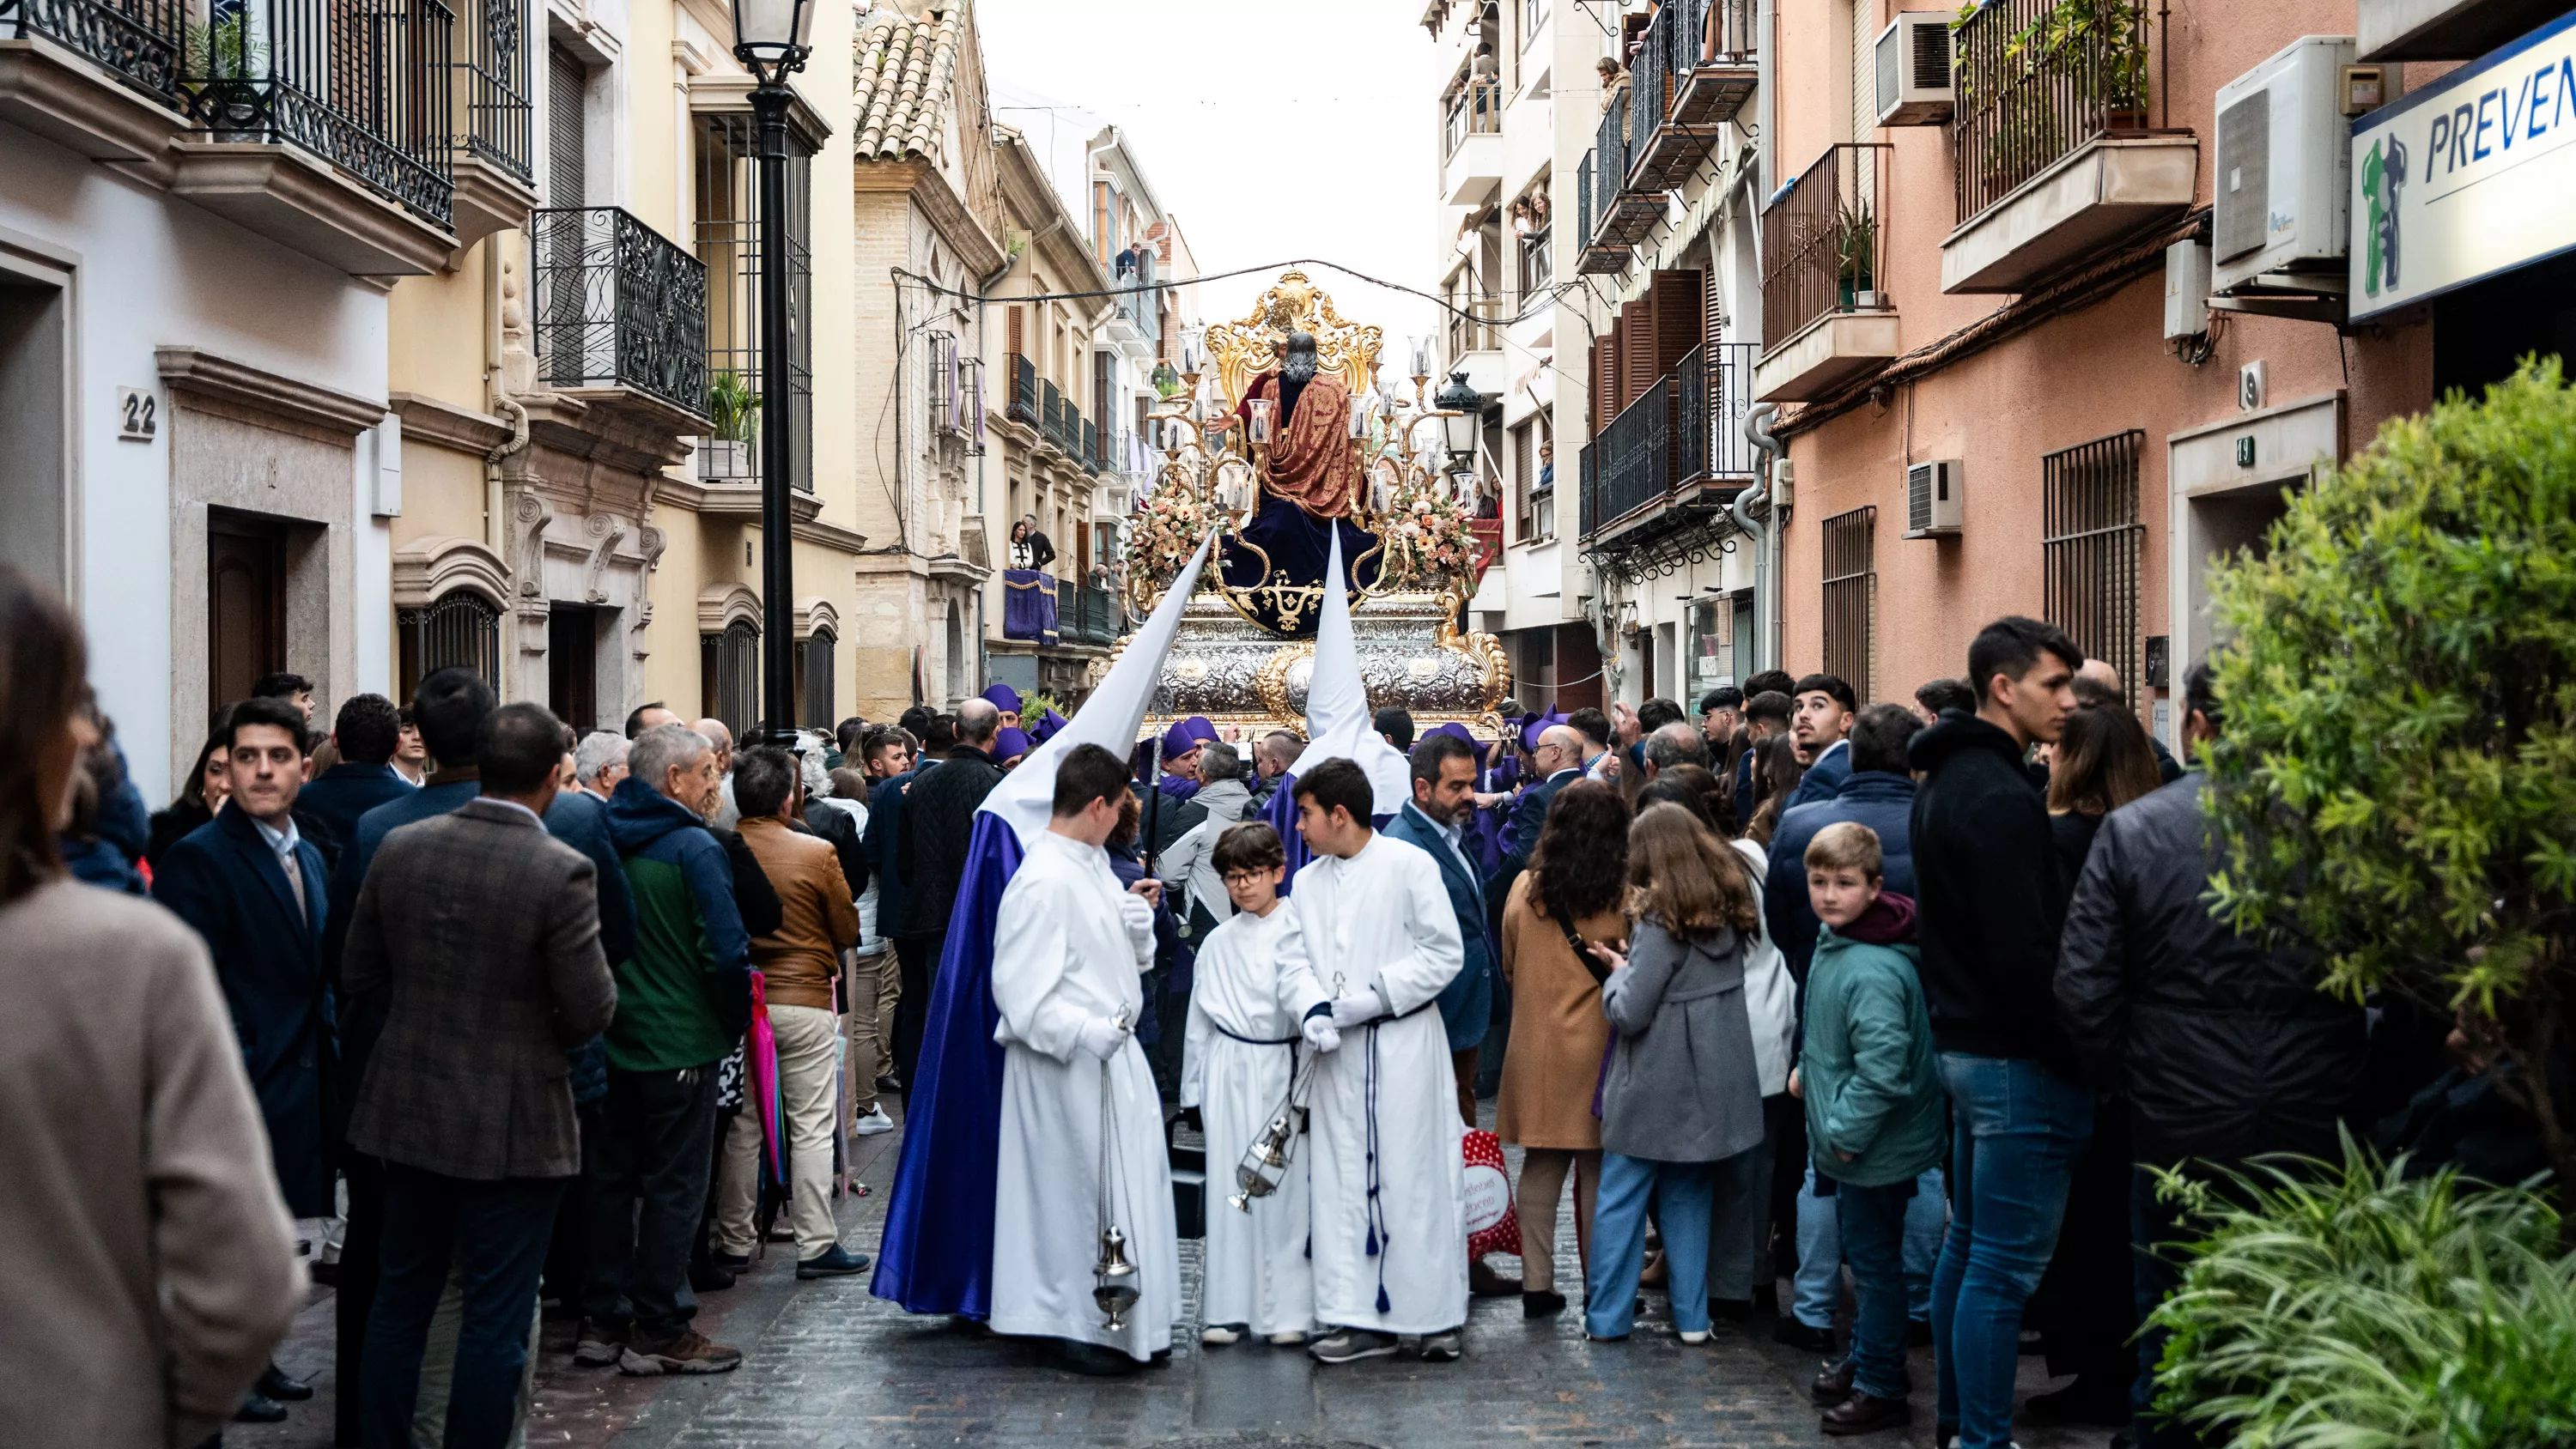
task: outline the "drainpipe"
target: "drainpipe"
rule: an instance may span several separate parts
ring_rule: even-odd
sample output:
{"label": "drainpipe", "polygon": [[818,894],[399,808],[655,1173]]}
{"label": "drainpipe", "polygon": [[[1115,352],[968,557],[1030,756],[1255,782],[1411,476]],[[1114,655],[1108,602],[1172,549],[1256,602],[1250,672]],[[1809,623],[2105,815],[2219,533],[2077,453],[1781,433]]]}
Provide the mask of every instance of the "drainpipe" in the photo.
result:
{"label": "drainpipe", "polygon": [[[1778,551],[1783,509],[1774,504],[1775,477],[1784,462],[1782,446],[1770,430],[1769,420],[1777,414],[1777,404],[1761,401],[1750,406],[1742,423],[1743,436],[1767,457],[1758,483],[1737,496],[1729,511],[1738,529],[1755,539],[1755,591],[1759,635],[1763,644],[1757,664],[1762,669],[1778,669],[1783,651],[1783,632],[1777,596]],[[1764,520],[1756,524],[1755,508],[1760,508]]]}

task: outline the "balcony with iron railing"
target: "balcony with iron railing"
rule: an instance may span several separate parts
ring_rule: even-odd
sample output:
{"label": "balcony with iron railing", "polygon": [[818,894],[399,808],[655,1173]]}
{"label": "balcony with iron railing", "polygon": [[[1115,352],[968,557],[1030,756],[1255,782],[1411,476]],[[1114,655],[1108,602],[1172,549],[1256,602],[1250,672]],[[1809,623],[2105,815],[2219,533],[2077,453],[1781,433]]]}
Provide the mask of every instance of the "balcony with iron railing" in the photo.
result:
{"label": "balcony with iron railing", "polygon": [[440,0],[359,0],[353,4],[315,5],[306,0],[246,0],[221,7],[203,34],[192,34],[181,67],[187,114],[217,142],[292,146],[442,230],[451,217],[452,11]]}
{"label": "balcony with iron railing", "polygon": [[1084,418],[1081,422],[1080,457],[1086,472],[1095,475],[1101,470],[1102,461],[1100,429],[1094,420]]}
{"label": "balcony with iron railing", "polygon": [[1750,0],[1667,0],[1648,25],[1632,63],[1628,129],[1629,189],[1644,191],[1668,190],[1690,176],[1722,137],[1724,123],[1739,113],[1756,80],[1754,3]]}
{"label": "balcony with iron railing", "polygon": [[539,378],[549,388],[619,406],[677,437],[703,432],[710,420],[707,352],[708,270],[704,263],[622,208],[538,209],[531,218],[532,306]]}
{"label": "balcony with iron railing", "polygon": [[1649,233],[1667,214],[1668,201],[1665,189],[1642,190],[1630,185],[1629,113],[1638,93],[1632,85],[1613,96],[1596,129],[1593,166],[1590,179],[1591,227],[1587,234],[1586,270],[1594,270],[1590,253],[1597,251],[1617,258],[1624,268],[1626,252]]}
{"label": "balcony with iron railing", "polygon": [[1593,467],[1583,478],[1582,526],[1585,546],[1614,554],[1708,521],[1755,474],[1756,455],[1741,431],[1757,349],[1755,344],[1722,342],[1693,348],[1604,427]]}
{"label": "balcony with iron railing", "polygon": [[1006,355],[1006,419],[1034,429],[1040,426],[1040,388],[1037,372],[1033,360],[1024,354],[1013,353]]}
{"label": "balcony with iron railing", "polygon": [[1116,594],[1108,588],[1087,584],[1061,586],[1060,591],[1068,600],[1059,634],[1063,643],[1094,647],[1115,645],[1123,627],[1123,617]]}
{"label": "balcony with iron railing", "polygon": [[2156,73],[2146,0],[2092,0],[2071,10],[2064,0],[1988,0],[1953,31],[1957,101],[1951,125],[1957,228],[1943,244],[1942,283],[1944,292],[2018,292],[2099,252],[2104,245],[2188,208],[2196,191],[2198,146],[2191,133],[2150,129],[2148,106],[2163,79]]}
{"label": "balcony with iron railing", "polygon": [[502,230],[524,228],[536,202],[533,159],[533,122],[526,0],[473,0],[459,24],[459,46],[465,58],[455,68],[455,104],[466,121],[454,147],[452,224],[461,245]]}
{"label": "balcony with iron railing", "polygon": [[[184,109],[183,60],[188,40],[188,7],[184,0],[0,0],[0,40],[47,42],[98,68],[122,85],[173,112]],[[55,121],[30,108],[22,112],[20,102],[0,112],[96,159],[143,159],[111,133],[86,135],[65,116]]]}
{"label": "balcony with iron railing", "polygon": [[1057,445],[1062,435],[1062,417],[1065,401],[1060,391],[1051,379],[1040,382],[1041,400],[1038,427],[1039,439],[1042,444]]}
{"label": "balcony with iron railing", "polygon": [[1764,356],[1757,370],[1756,397],[1771,400],[1813,398],[1896,355],[1897,319],[1879,273],[1885,238],[1881,206],[1890,144],[1838,142],[1774,195],[1762,215]]}

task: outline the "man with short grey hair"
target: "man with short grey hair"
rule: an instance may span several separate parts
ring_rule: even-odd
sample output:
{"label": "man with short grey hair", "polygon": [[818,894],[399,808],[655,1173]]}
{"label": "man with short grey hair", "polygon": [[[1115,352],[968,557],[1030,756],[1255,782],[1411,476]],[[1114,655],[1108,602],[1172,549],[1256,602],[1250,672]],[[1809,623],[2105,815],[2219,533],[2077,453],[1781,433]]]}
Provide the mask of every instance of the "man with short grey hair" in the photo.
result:
{"label": "man with short grey hair", "polygon": [[580,740],[575,753],[576,782],[583,791],[605,801],[614,793],[617,783],[627,775],[630,741],[620,734],[607,731],[595,731]]}
{"label": "man with short grey hair", "polygon": [[1648,736],[1644,744],[1647,781],[1674,765],[1690,764],[1708,768],[1709,758],[1705,743],[1698,730],[1690,724],[1677,722],[1660,726]]}

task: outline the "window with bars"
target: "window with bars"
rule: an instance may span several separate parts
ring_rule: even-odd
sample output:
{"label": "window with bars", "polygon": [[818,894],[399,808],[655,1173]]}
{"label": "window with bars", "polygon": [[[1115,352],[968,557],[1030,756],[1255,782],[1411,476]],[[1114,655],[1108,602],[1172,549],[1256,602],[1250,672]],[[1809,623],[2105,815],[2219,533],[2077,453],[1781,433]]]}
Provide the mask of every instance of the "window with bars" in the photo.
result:
{"label": "window with bars", "polygon": [[[756,121],[747,113],[722,113],[697,117],[695,251],[708,270],[707,363],[711,382],[729,375],[753,395],[761,391],[760,276]],[[810,158],[791,131],[787,164],[787,271],[789,282],[789,420],[795,440],[812,439],[811,240]],[[758,423],[777,404],[762,397],[743,447],[700,451],[701,467],[720,470],[703,476],[709,481],[756,483],[762,454]],[[793,451],[791,484],[802,490],[812,490],[812,449],[800,445]]]}
{"label": "window with bars", "polygon": [[500,687],[500,609],[477,593],[460,591],[447,594],[422,607],[397,610],[399,658],[398,701],[408,704],[422,679],[444,668],[468,667],[497,691]]}
{"label": "window with bars", "polygon": [[2140,675],[2139,577],[2145,528],[2139,517],[2140,458],[2146,433],[2133,429],[2043,456],[2045,619],[2067,633],[2088,658],[2107,661],[2119,671],[2127,697],[2134,706]]}
{"label": "window with bars", "polygon": [[759,721],[761,630],[748,620],[737,620],[719,633],[701,635],[701,709],[705,716],[719,720],[740,740]]}
{"label": "window with bars", "polygon": [[799,642],[795,657],[794,693],[798,701],[800,726],[829,730],[834,727],[835,691],[834,654],[837,640],[829,629],[817,629],[807,638]]}
{"label": "window with bars", "polygon": [[1866,703],[1875,698],[1873,671],[1875,606],[1874,532],[1876,508],[1867,506],[1824,519],[1822,529],[1822,570],[1823,668],[1851,685],[1857,700]]}

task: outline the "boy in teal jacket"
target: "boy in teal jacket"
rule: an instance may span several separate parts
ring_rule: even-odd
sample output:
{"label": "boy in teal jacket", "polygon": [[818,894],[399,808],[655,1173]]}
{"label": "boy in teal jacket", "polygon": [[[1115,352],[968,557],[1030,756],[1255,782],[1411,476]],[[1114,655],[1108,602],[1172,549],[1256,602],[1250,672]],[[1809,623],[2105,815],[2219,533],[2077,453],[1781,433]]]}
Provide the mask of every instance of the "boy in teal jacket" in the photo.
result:
{"label": "boy in teal jacket", "polygon": [[1802,1097],[1814,1163],[1820,1176],[1832,1179],[1845,1256],[1855,1278],[1857,1311],[1851,1346],[1849,1396],[1826,1411],[1820,1427],[1827,1434],[1848,1436],[1910,1424],[1905,1363],[1907,1312],[1902,1260],[1903,1222],[1920,1173],[1938,1164],[1944,1151],[1946,1106],[1937,1071],[1930,1021],[1917,970],[1913,901],[1883,890],[1881,845],[1873,830],[1840,821],[1819,832],[1804,854],[1810,900],[1822,925],[1808,979],[1801,1060],[1791,1090]]}

